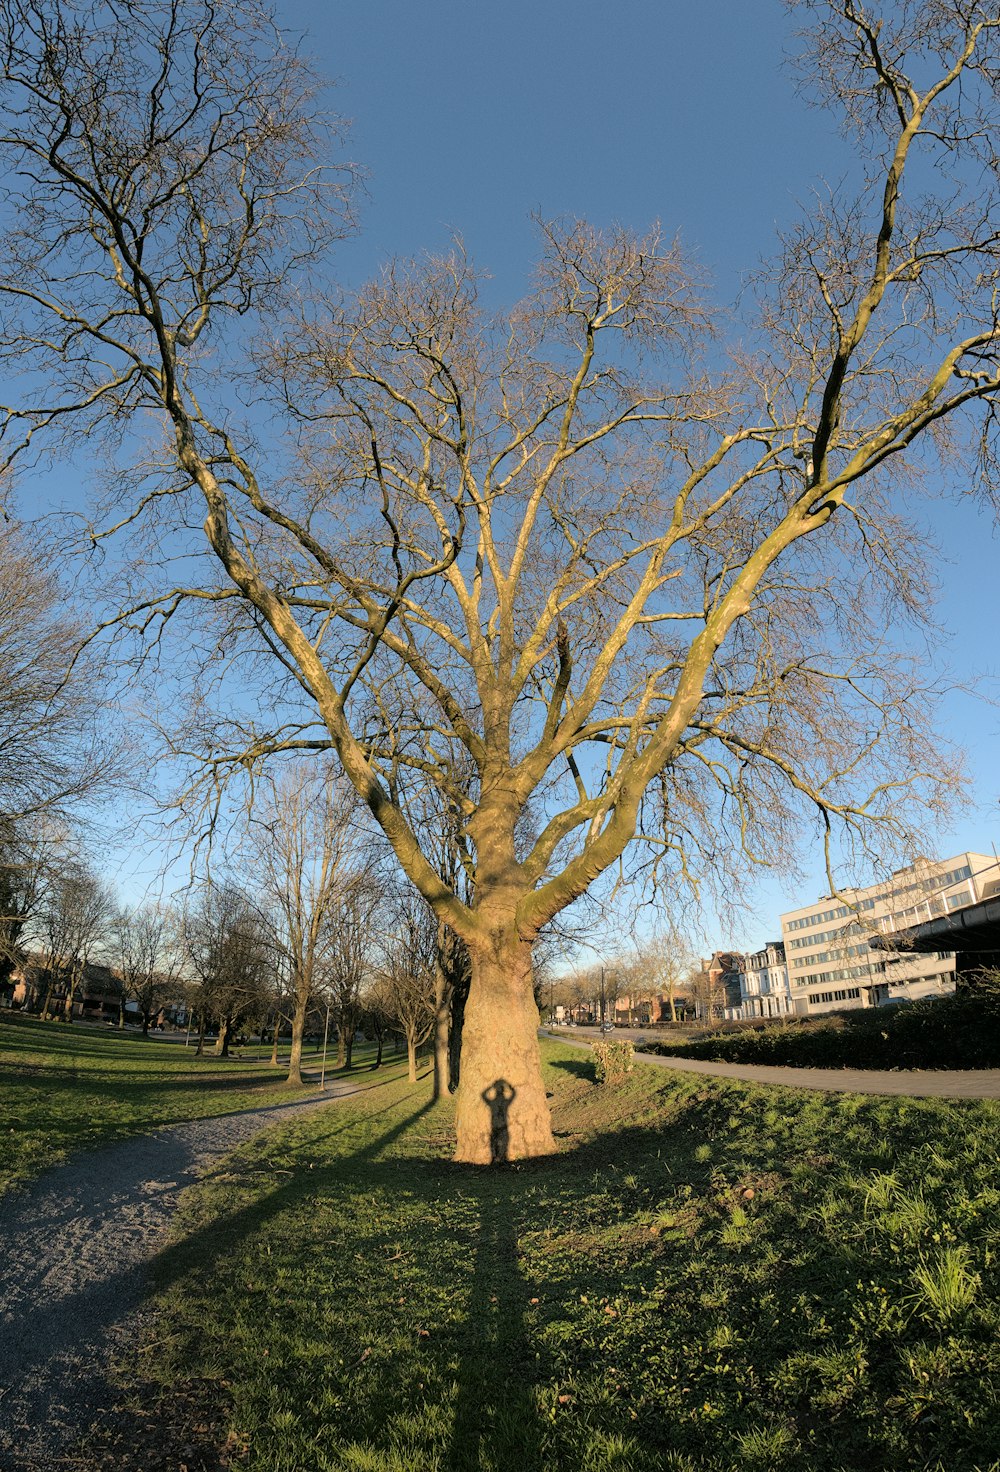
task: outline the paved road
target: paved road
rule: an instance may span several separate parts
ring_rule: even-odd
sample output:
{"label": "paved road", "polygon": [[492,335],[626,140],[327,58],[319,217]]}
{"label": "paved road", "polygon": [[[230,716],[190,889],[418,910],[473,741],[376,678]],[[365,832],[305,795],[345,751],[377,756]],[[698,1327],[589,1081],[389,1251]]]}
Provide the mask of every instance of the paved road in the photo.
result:
{"label": "paved road", "polygon": [[0,1464],[1,1472],[36,1472],[86,1465],[68,1454],[107,1403],[107,1367],[139,1330],[147,1266],[163,1242],[179,1193],[217,1161],[262,1129],[359,1089],[350,1080],[341,1080],[318,1097],[174,1125],[73,1157],[26,1187],[13,1189],[0,1198]]}
{"label": "paved road", "polygon": [[[742,1064],[696,1060],[676,1055],[665,1056],[637,1051],[636,1056],[644,1062],[678,1071],[751,1082],[824,1091],[917,1097],[1000,1099],[1000,1070],[938,1071],[900,1071],[790,1067]],[[546,1036],[587,1049],[592,1044],[556,1030],[546,1031]]]}

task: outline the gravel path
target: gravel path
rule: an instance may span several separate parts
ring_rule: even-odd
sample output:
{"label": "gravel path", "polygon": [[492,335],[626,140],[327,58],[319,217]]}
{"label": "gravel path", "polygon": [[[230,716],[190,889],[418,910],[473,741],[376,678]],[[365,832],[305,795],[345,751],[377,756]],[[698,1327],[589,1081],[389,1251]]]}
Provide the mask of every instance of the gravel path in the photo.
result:
{"label": "gravel path", "polygon": [[162,1243],[180,1192],[195,1181],[210,1165],[264,1128],[358,1090],[345,1081],[321,1097],[170,1126],[81,1155],[0,1199],[0,1464],[4,1472],[43,1472],[81,1462],[67,1455],[108,1402],[107,1366],[132,1338],[140,1324],[146,1266]]}
{"label": "gravel path", "polygon": [[[903,1071],[838,1069],[742,1064],[697,1060],[677,1055],[649,1054],[637,1049],[635,1057],[643,1062],[679,1071],[752,1082],[832,1092],[846,1092],[888,1096],[1000,1099],[1000,1069]],[[545,1035],[555,1040],[583,1048],[591,1048],[592,1042],[546,1030]],[[616,1030],[615,1036],[628,1036],[623,1030]]]}

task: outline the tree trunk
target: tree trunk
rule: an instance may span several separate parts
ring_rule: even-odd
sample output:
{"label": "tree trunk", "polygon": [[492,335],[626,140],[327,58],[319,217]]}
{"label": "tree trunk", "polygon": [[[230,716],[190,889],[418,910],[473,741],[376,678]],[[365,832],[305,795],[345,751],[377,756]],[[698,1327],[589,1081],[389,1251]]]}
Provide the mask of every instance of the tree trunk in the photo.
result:
{"label": "tree trunk", "polygon": [[407,1037],[408,1073],[408,1082],[414,1085],[417,1081],[417,1048],[414,1034],[408,1032]]}
{"label": "tree trunk", "polygon": [[221,1021],[218,1037],[213,1050],[214,1056],[225,1058],[229,1057],[230,1036],[232,1024],[230,1018],[226,1018]]}
{"label": "tree trunk", "polygon": [[464,1020],[456,1119],[457,1160],[477,1164],[499,1163],[551,1154],[556,1150],[541,1069],[537,1035],[539,1016],[532,989],[531,944],[512,937],[505,926],[506,933],[495,931],[493,947],[471,949],[472,973]]}
{"label": "tree trunk", "polygon": [[377,1053],[376,1058],[372,1066],[372,1071],[379,1069],[382,1064],[383,1058],[384,1028],[376,1023],[374,1028],[377,1045]]}
{"label": "tree trunk", "polygon": [[199,1015],[199,1029],[195,1056],[200,1057],[204,1055],[204,1049],[206,1022],[205,1012],[203,1008]]}
{"label": "tree trunk", "polygon": [[462,1038],[465,1010],[468,994],[468,985],[453,986],[450,1008],[450,1021],[448,1063],[449,1077],[448,1082],[449,1090],[453,1093],[457,1092],[460,1082]]}
{"label": "tree trunk", "polygon": [[435,1014],[432,1038],[433,1052],[433,1099],[437,1100],[448,1094],[450,1065],[450,1050],[449,1041],[452,988],[442,962],[442,937],[443,925],[439,925],[438,936],[438,955],[435,967]]}
{"label": "tree trunk", "polygon": [[270,1065],[273,1069],[278,1067],[278,1056],[280,1031],[282,1019],[279,1012],[276,1017],[273,1029],[272,1050],[271,1052]]}
{"label": "tree trunk", "polygon": [[303,1037],[309,999],[309,986],[301,984],[297,985],[295,1007],[292,1019],[292,1031],[288,1074],[286,1082],[290,1085],[302,1085],[301,1069],[301,1061]]}

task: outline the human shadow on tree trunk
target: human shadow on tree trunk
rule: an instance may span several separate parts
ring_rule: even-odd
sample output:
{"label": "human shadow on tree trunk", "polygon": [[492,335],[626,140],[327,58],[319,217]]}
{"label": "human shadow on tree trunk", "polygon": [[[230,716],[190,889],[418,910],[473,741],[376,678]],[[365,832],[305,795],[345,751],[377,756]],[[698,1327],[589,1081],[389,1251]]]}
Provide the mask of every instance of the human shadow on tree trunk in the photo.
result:
{"label": "human shadow on tree trunk", "polygon": [[516,1089],[505,1079],[501,1077],[480,1094],[490,1112],[490,1138],[491,1164],[505,1163],[509,1157],[509,1116],[510,1106],[516,1096]]}

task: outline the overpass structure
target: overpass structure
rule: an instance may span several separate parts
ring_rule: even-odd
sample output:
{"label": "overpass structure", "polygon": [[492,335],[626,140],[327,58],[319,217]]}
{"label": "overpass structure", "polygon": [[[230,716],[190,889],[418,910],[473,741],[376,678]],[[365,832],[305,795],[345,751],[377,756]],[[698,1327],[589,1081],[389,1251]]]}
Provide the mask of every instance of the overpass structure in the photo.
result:
{"label": "overpass structure", "polygon": [[1000,895],[995,895],[894,932],[875,935],[870,941],[873,948],[899,953],[955,952],[955,987],[971,984],[983,970],[1000,970]]}

